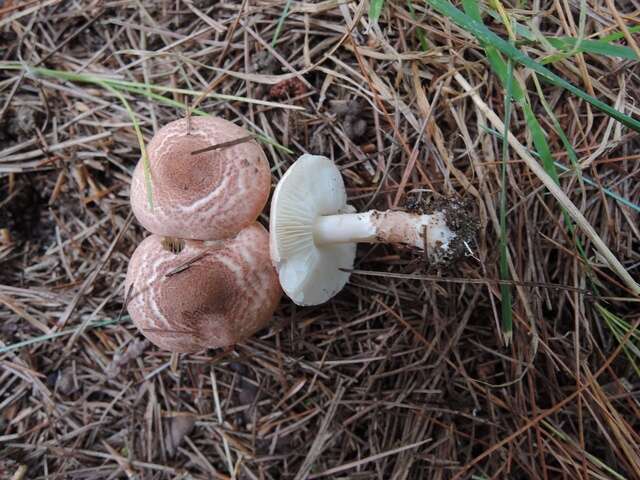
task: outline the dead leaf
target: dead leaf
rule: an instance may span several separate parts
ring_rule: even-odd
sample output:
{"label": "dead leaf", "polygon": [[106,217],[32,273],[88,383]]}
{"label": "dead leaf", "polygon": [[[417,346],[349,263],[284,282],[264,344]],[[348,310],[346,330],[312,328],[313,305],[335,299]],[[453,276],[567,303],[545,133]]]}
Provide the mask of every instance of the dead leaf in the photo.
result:
{"label": "dead leaf", "polygon": [[195,419],[192,415],[186,414],[182,414],[171,419],[169,426],[164,439],[166,449],[169,457],[173,457],[186,436],[193,430],[195,423]]}

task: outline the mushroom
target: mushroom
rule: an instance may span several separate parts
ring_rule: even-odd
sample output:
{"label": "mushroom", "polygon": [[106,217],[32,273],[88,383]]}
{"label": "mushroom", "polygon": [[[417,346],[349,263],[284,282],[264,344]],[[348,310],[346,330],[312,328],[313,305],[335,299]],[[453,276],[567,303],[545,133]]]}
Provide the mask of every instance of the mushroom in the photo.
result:
{"label": "mushroom", "polygon": [[231,238],[212,241],[178,240],[152,234],[139,244],[130,261],[125,282],[127,309],[134,323],[147,339],[159,347],[174,352],[193,352],[208,348],[229,346],[244,340],[267,325],[276,309],[282,294],[277,275],[270,261],[268,231],[258,223],[253,223]]}
{"label": "mushroom", "polygon": [[347,202],[346,190],[339,170],[331,160],[322,156],[304,154],[290,167],[280,180],[272,197],[270,219],[270,248],[272,261],[278,272],[281,285],[285,293],[298,305],[315,305],[325,302],[341,290],[348,280],[354,263],[357,242],[405,244],[423,251],[429,261],[438,262],[448,259],[454,249],[459,250],[462,241],[466,240],[458,226],[452,226],[446,209],[428,214],[422,214],[399,211],[370,211],[359,213]]}
{"label": "mushroom", "polygon": [[160,129],[150,142],[147,148],[152,184],[152,201],[150,206],[147,200],[143,161],[139,161],[133,173],[130,194],[131,206],[138,221],[150,232],[166,236],[202,240],[208,240],[232,237],[242,229],[255,221],[267,202],[271,185],[271,176],[268,161],[262,149],[249,135],[245,129],[223,119],[214,117],[196,117],[189,120],[181,119],[171,122]]}

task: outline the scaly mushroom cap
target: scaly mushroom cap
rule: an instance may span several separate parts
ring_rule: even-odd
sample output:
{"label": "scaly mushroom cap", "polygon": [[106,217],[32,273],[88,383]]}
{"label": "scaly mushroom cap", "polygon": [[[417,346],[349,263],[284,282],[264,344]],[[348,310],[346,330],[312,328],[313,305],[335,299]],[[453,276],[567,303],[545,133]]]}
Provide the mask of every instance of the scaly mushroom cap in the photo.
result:
{"label": "scaly mushroom cap", "polygon": [[270,192],[271,180],[269,164],[261,147],[253,140],[227,147],[194,155],[190,152],[249,136],[245,129],[220,118],[210,117],[191,117],[191,131],[187,135],[187,119],[176,120],[166,125],[159,130],[148,145],[147,150],[151,173],[153,209],[148,205],[143,164],[141,159],[133,172],[130,196],[133,211],[137,219],[148,231],[160,235],[201,240],[214,240],[234,236],[243,228],[254,222],[266,204]]}
{"label": "scaly mushroom cap", "polygon": [[266,229],[257,223],[253,223],[233,238],[208,242],[175,240],[174,243],[156,235],[149,236],[137,247],[130,261],[125,283],[128,298],[127,309],[134,323],[143,334],[158,347],[175,352],[194,352],[202,349],[228,346],[244,340],[267,325],[278,305],[282,292],[269,256],[269,237]]}

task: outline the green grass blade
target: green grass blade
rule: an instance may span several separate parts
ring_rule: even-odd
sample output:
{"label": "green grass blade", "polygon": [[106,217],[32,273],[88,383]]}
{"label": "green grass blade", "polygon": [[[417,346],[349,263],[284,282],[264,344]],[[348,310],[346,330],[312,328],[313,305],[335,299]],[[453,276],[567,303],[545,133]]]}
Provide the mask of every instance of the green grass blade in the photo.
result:
{"label": "green grass blade", "polygon": [[96,83],[111,92],[119,99],[130,116],[139,145],[143,164],[143,168],[147,201],[150,209],[153,210],[153,202],[151,173],[150,166],[143,135],[138,123],[137,118],[135,113],[122,93],[106,83],[102,82],[98,82]]}
{"label": "green grass blade", "polygon": [[[584,451],[587,458],[596,465],[597,465],[605,471],[610,475],[612,479],[621,480],[627,480],[627,478],[617,472],[610,467],[603,461],[594,455],[586,451]],[[565,441],[570,443],[577,447],[578,447],[578,443],[574,439],[570,437],[566,434],[553,426],[548,420],[544,419],[540,423],[554,434]]]}
{"label": "green grass blade", "polygon": [[[416,27],[416,34],[422,51],[429,51],[430,47],[423,29],[419,27]],[[414,20],[417,20],[417,15],[416,15],[412,0],[407,0],[407,4],[411,18]]]}
{"label": "green grass blade", "polygon": [[[122,80],[99,75],[87,74],[78,74],[74,72],[69,72],[38,67],[32,67],[23,65],[17,62],[0,62],[0,69],[17,70],[25,70],[34,76],[40,75],[77,82],[94,83],[103,82],[121,90],[137,89],[138,91],[142,89],[150,89],[157,92],[166,93],[175,93],[193,96],[198,96],[202,95],[202,91],[191,90],[137,82]],[[218,100],[248,103],[262,106],[295,110],[304,110],[304,107],[244,97],[222,94],[211,92],[207,96]]]}
{"label": "green grass blade", "polygon": [[[578,39],[571,37],[545,37],[550,45],[559,50],[563,51],[567,50],[573,53],[584,53],[614,57],[632,60],[637,60],[638,58],[635,52],[629,47],[607,43],[601,40],[582,40],[578,47]],[[551,63],[550,59],[544,59],[541,63]]]}
{"label": "green grass blade", "polygon": [[[559,184],[559,175],[544,130],[535,116],[530,103],[526,102],[523,106],[525,116],[525,120],[531,132],[534,145],[545,170],[558,186]],[[566,210],[562,208],[563,221],[583,261],[586,266],[590,265],[582,242],[576,233],[575,228],[570,216]],[[569,157],[577,161],[573,147],[569,141],[554,115],[549,111],[549,113],[556,127],[556,131],[559,136],[564,139],[563,144],[568,153]],[[580,171],[576,169],[576,174],[580,176]],[[582,185],[581,177],[579,177],[581,185]]]}
{"label": "green grass blade", "polygon": [[636,360],[640,359],[640,347],[634,343],[634,338],[638,339],[636,335],[638,333],[637,329],[631,332],[631,334],[624,344],[622,343],[625,337],[633,327],[618,316],[611,312],[599,303],[596,303],[595,306],[608,327],[610,329],[617,341],[623,345],[623,350],[638,377],[640,377],[640,368]]}
{"label": "green grass blade", "polygon": [[[506,223],[507,201],[507,169],[509,150],[509,143],[503,140],[502,145],[501,185],[499,213],[500,227],[500,279],[506,282],[500,284],[501,296],[501,327],[506,346],[510,344],[513,334],[512,303],[512,296],[510,286],[507,284],[510,279],[508,260],[507,231]],[[507,67],[507,81],[505,99],[505,116],[504,123],[505,127],[504,138],[505,140],[508,136],[511,114],[513,82],[513,63],[509,61]]]}
{"label": "green grass blade", "polygon": [[[163,96],[149,91],[148,89],[136,88],[131,87],[128,91],[142,95],[155,100],[159,103],[182,109],[186,111],[189,107],[185,104],[168,97]],[[279,150],[292,155],[294,152],[288,148],[280,144],[271,138],[261,134],[255,134],[257,139],[263,143],[270,145]],[[210,115],[206,112],[197,108],[191,110],[194,115],[205,116]]]}
{"label": "green grass blade", "polygon": [[[507,65],[500,53],[494,46],[486,42],[480,41],[491,67],[500,80],[503,86],[507,85],[508,70]],[[472,19],[482,24],[481,14],[477,0],[463,0],[463,8]],[[520,103],[526,99],[523,91],[518,82],[512,82],[512,93],[513,99]],[[498,15],[497,20],[501,19]]]}
{"label": "green grass blade", "polygon": [[[44,76],[68,81],[95,84],[103,86],[107,85],[118,91],[125,91],[144,96],[160,103],[187,111],[188,106],[184,104],[154,92],[169,93],[178,93],[191,96],[200,96],[202,92],[150,84],[120,80],[102,76],[89,74],[81,74],[38,67],[32,67],[16,62],[0,62],[0,70],[26,70],[31,76]],[[298,110],[303,110],[302,107],[288,105],[265,101],[234,96],[211,93],[209,96],[216,99],[249,103],[277,108],[286,108]],[[295,153],[272,139],[257,133],[257,138],[264,143],[271,145],[277,149],[290,154]],[[201,115],[209,115],[201,110],[196,109],[192,112]]]}
{"label": "green grass blade", "polygon": [[[499,265],[500,278],[504,281],[500,286],[501,294],[501,330],[506,345],[510,345],[513,335],[512,293],[508,283],[510,279],[508,259],[507,228],[506,224],[507,204],[507,169],[509,150],[509,145],[507,141],[502,141],[501,170],[501,185],[499,211],[500,232],[499,245],[500,252]],[[499,51],[490,44],[481,41],[484,50],[491,67],[505,87],[505,117],[504,121],[505,129],[503,139],[507,138],[510,122],[512,106],[512,101],[516,100],[520,104],[526,103],[526,98],[522,89],[514,77],[513,72],[513,64],[510,60],[505,62]],[[463,8],[470,13],[471,17],[478,21],[481,21],[479,6],[475,0],[463,0]]]}
{"label": "green grass blade", "polygon": [[[628,207],[640,213],[640,205],[636,204],[621,196],[607,188],[601,187],[598,183],[587,176],[582,174],[582,179],[584,183],[602,189],[603,193],[613,199],[619,203]],[[559,168],[565,172],[575,173],[575,169],[566,166],[559,162],[555,161],[555,165]]]}
{"label": "green grass blade", "polygon": [[[620,203],[640,213],[640,205],[632,202],[605,187],[601,187],[598,183],[587,176],[583,174],[580,175],[585,183],[602,189],[603,193]],[[554,161],[554,165],[566,173],[576,173],[574,168],[569,167],[557,161]],[[502,133],[490,128],[484,127],[482,130],[494,136],[500,141],[504,138]],[[537,158],[539,158],[539,154],[534,151],[528,150],[528,153]]]}
{"label": "green grass blade", "polygon": [[288,0],[279,18],[271,45],[272,47],[276,45],[278,39],[285,21],[288,15],[290,7],[292,3],[292,0]]}
{"label": "green grass blade", "polygon": [[[625,38],[623,32],[616,32],[596,40],[588,39],[579,39],[567,36],[557,37],[551,37],[545,36],[539,37],[523,25],[515,23],[515,30],[517,35],[529,42],[536,42],[542,40],[554,48],[565,51],[573,51],[573,54],[578,53],[584,53],[629,59],[634,60],[638,58],[635,52],[632,48],[611,43]],[[493,19],[500,20],[500,15],[496,12],[488,9],[487,12]],[[640,25],[627,28],[632,33],[640,33]],[[468,15],[473,16],[466,6],[465,10]],[[479,16],[474,18],[479,21]],[[472,3],[478,4],[474,0]]]}
{"label": "green grass blade", "polygon": [[517,48],[511,43],[503,39],[489,29],[483,24],[475,20],[455,7],[447,0],[425,0],[436,10],[449,18],[460,27],[472,34],[480,41],[492,45],[513,61],[523,65],[537,73],[551,84],[561,87],[577,96],[626,126],[640,133],[640,121],[626,115],[600,100],[593,97],[534,60]]}
{"label": "green grass blade", "polygon": [[[77,327],[65,330],[35,337],[12,344],[0,348],[0,355],[12,351],[61,337],[71,335],[76,333]],[[126,320],[130,320],[130,316],[124,316],[119,319],[111,319],[90,323],[85,326],[85,331],[91,329],[110,325],[120,323]]]}
{"label": "green grass blade", "polygon": [[[520,86],[517,82],[512,82],[512,89],[513,97],[523,110],[525,116],[525,120],[532,134],[533,141],[537,152],[538,157],[542,160],[543,166],[547,172],[558,185],[559,178],[547,139],[546,134],[534,113],[529,100]],[[496,48],[485,42],[481,42],[491,66],[494,71],[498,76],[502,84],[506,86],[509,79],[508,78],[507,66],[504,60]],[[463,7],[472,19],[478,22],[482,22],[478,3],[474,0],[463,0]],[[570,149],[569,156],[573,151],[573,147],[568,144]],[[566,138],[564,131],[560,134]],[[573,226],[569,220],[568,225]]]}
{"label": "green grass blade", "polygon": [[[609,42],[621,40],[625,38],[625,36],[623,32],[615,32],[599,39],[603,42]],[[636,25],[632,27],[628,27],[628,31],[632,34],[636,33],[640,33],[640,25]]]}
{"label": "green grass blade", "polygon": [[370,0],[369,16],[369,20],[374,23],[378,22],[379,18],[381,14],[384,3],[384,0]]}
{"label": "green grass blade", "polygon": [[[464,12],[477,22],[482,22],[482,18],[481,13],[479,2],[476,0],[462,0],[462,4],[463,6]],[[495,15],[495,19],[499,19],[497,12],[491,11],[492,15]]]}

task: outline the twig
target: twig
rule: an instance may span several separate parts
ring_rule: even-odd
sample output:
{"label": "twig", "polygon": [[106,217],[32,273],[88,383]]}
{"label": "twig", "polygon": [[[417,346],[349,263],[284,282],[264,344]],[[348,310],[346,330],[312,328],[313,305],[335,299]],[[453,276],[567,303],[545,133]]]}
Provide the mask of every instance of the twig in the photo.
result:
{"label": "twig", "polygon": [[222,149],[231,147],[240,144],[245,143],[255,138],[253,135],[249,135],[240,138],[225,142],[213,145],[197,150],[191,152],[191,155],[196,155],[207,152]]}

